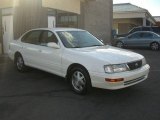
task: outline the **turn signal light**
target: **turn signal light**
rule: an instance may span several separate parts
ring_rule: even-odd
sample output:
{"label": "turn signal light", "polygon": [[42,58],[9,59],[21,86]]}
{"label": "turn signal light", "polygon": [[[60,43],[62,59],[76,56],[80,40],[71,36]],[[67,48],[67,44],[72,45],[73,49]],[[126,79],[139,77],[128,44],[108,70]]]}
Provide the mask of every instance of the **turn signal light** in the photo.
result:
{"label": "turn signal light", "polygon": [[114,83],[119,82],[121,82],[125,80],[123,78],[119,78],[115,79],[106,78],[105,81],[108,82]]}

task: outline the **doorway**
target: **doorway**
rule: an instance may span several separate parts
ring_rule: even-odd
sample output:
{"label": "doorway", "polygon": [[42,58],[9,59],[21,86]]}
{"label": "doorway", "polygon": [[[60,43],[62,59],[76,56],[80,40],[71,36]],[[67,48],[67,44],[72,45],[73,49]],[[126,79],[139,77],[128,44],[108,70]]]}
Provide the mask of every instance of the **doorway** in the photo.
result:
{"label": "doorway", "polygon": [[56,17],[54,16],[48,16],[48,28],[52,28],[56,27]]}
{"label": "doorway", "polygon": [[7,54],[9,49],[9,43],[12,39],[13,41],[13,16],[11,15],[9,16],[3,16],[2,19],[2,24],[3,28],[2,26],[3,32],[3,50],[4,54]]}

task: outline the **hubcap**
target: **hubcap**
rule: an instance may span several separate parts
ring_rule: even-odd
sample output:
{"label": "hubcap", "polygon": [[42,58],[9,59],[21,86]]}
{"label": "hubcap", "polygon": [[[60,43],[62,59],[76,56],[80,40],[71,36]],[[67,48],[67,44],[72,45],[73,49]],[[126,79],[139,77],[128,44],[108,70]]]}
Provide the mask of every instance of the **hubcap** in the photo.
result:
{"label": "hubcap", "polygon": [[123,47],[123,43],[119,42],[117,43],[117,47],[122,48]]}
{"label": "hubcap", "polygon": [[23,65],[23,61],[22,57],[18,57],[17,60],[17,67],[20,71],[22,69]]}
{"label": "hubcap", "polygon": [[75,71],[72,76],[72,84],[75,90],[80,91],[82,91],[84,88],[86,84],[86,81],[84,75],[79,71]]}
{"label": "hubcap", "polygon": [[157,43],[153,43],[151,46],[152,50],[158,50],[159,46]]}

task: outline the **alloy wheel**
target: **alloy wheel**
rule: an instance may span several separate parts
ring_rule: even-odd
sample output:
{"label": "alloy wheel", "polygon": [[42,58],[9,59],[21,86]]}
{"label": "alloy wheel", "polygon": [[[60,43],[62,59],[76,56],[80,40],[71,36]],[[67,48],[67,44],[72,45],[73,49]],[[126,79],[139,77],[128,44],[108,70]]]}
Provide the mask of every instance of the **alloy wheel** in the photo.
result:
{"label": "alloy wheel", "polygon": [[80,92],[84,90],[85,89],[86,81],[85,76],[83,75],[84,74],[79,71],[75,71],[72,76],[72,85],[74,89]]}
{"label": "alloy wheel", "polygon": [[116,46],[120,48],[123,48],[123,43],[121,42],[117,42],[117,45]]}
{"label": "alloy wheel", "polygon": [[151,49],[154,50],[158,50],[159,48],[159,44],[157,43],[152,43],[151,45]]}
{"label": "alloy wheel", "polygon": [[24,65],[23,59],[20,55],[19,57],[17,57],[16,65],[17,65],[18,70],[22,70]]}

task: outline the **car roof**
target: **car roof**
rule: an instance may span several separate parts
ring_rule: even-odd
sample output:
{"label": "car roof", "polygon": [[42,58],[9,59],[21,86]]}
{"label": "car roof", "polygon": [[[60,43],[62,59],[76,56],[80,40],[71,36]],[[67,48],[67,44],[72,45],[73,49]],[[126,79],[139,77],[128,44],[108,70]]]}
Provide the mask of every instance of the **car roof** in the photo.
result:
{"label": "car roof", "polygon": [[157,34],[155,32],[149,31],[137,31],[132,34],[137,33],[148,33]]}
{"label": "car roof", "polygon": [[35,28],[37,29],[32,29],[29,31],[38,30],[43,30],[56,31],[85,31],[85,30],[74,28]]}
{"label": "car roof", "polygon": [[136,26],[138,27],[134,27],[131,29],[138,28],[149,28],[160,27],[160,26]]}
{"label": "car roof", "polygon": [[137,31],[128,35],[132,35],[138,33],[149,33],[154,34],[158,36],[160,36],[160,35],[157,34],[157,33],[150,31]]}

